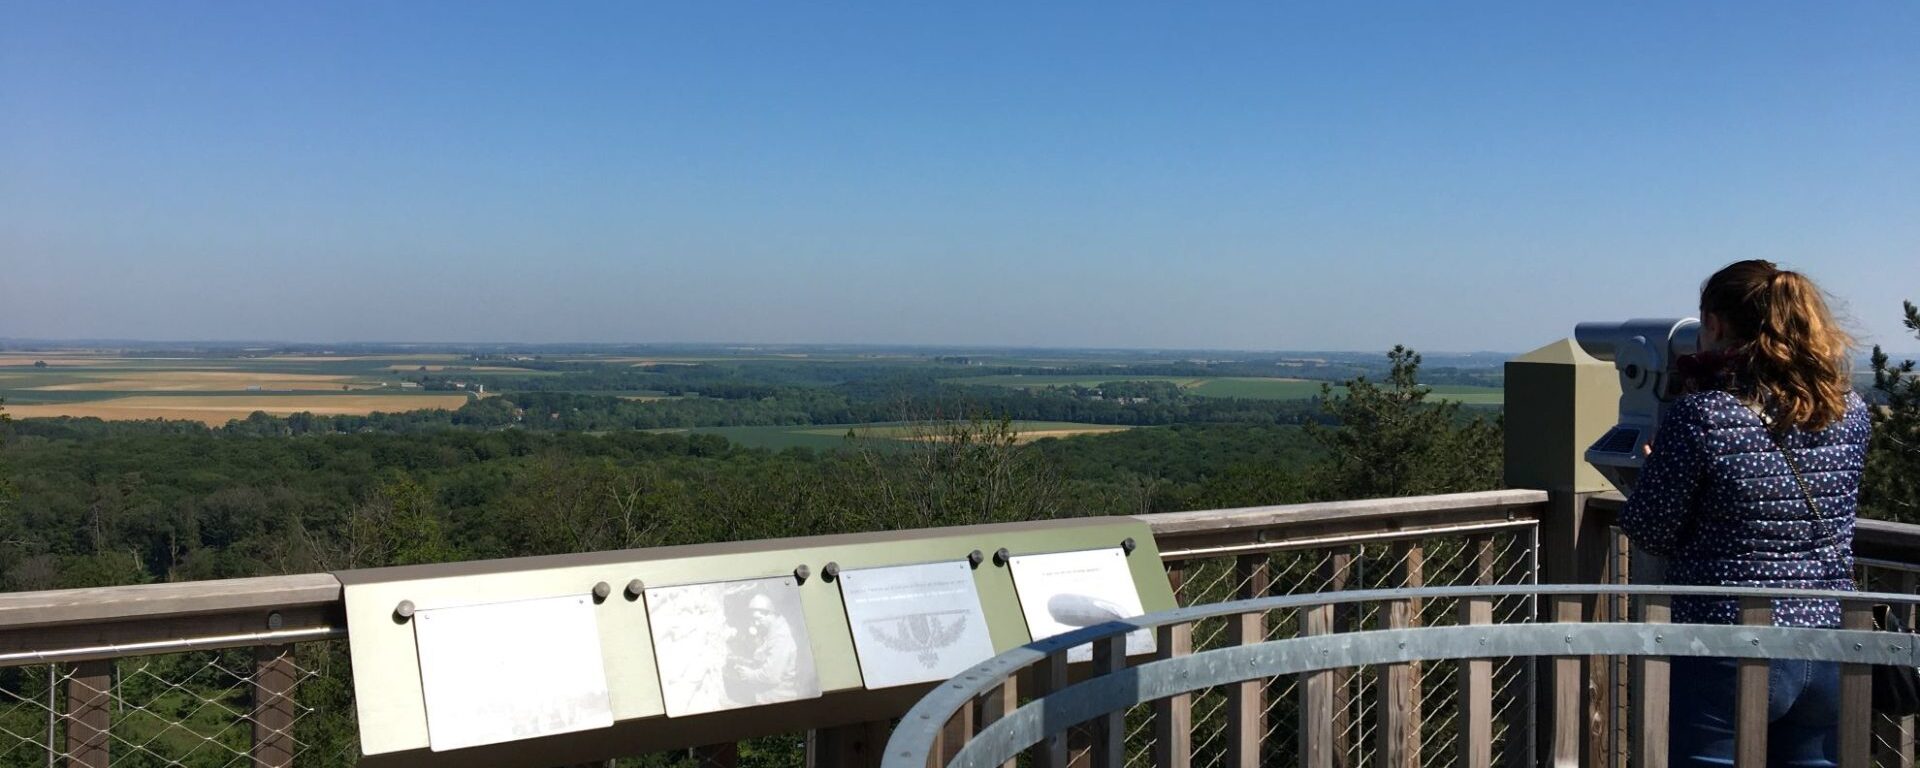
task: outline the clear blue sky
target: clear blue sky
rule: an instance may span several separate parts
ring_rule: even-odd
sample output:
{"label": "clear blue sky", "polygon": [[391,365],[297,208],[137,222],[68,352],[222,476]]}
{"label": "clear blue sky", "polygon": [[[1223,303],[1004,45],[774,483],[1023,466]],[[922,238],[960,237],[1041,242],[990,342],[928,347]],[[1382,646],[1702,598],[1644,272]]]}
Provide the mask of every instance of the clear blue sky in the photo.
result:
{"label": "clear blue sky", "polygon": [[1896,322],[1901,298],[1920,300],[1920,2],[1294,4],[1290,3],[568,3],[0,2],[0,337],[180,339],[859,342],[1154,347],[1523,350],[1568,333],[1575,321],[1691,312],[1699,280],[1730,259],[1764,256],[1804,268],[1846,303],[1861,335],[1909,351]]}

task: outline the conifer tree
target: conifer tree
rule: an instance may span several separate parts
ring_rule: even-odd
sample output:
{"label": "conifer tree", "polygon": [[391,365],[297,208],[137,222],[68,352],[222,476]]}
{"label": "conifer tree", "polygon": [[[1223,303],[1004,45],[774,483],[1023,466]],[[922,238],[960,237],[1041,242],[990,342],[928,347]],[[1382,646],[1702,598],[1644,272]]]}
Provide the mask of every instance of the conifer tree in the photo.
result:
{"label": "conifer tree", "polygon": [[[1876,345],[1872,356],[1873,382],[1873,433],[1862,490],[1862,511],[1866,516],[1909,522],[1920,522],[1920,377],[1915,374],[1916,361],[1908,360],[1895,365],[1880,346]],[[1920,339],[1920,309],[1910,302],[1904,302],[1904,326]]]}
{"label": "conifer tree", "polygon": [[1338,422],[1334,428],[1309,423],[1305,429],[1330,453],[1314,470],[1313,495],[1325,501],[1485,490],[1498,487],[1501,475],[1501,425],[1476,415],[1469,418],[1457,401],[1430,402],[1431,389],[1418,383],[1419,353],[1397,345],[1387,354],[1392,366],[1385,382],[1376,383],[1363,376],[1345,382],[1345,396],[1336,395],[1332,386],[1323,384],[1321,409]]}

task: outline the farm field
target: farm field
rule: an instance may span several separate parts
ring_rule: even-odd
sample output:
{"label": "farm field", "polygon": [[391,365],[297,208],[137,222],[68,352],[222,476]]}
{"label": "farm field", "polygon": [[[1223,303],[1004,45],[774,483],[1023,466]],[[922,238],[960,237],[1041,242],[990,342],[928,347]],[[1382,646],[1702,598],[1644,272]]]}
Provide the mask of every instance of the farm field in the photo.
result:
{"label": "farm field", "polygon": [[[1322,381],[1286,378],[1228,377],[1128,376],[1122,377],[995,375],[943,379],[950,384],[992,386],[1026,389],[1069,386],[1092,387],[1115,381],[1159,381],[1171,383],[1194,395],[1208,397],[1284,400],[1308,399],[1320,395]],[[1452,385],[1430,387],[1435,396],[1441,399],[1473,405],[1499,405],[1505,401],[1501,388]],[[1343,388],[1335,386],[1335,394],[1343,393]]]}
{"label": "farm field", "polygon": [[[928,439],[937,433],[937,426],[892,422],[863,424],[727,427],[710,427],[652,430],[659,433],[687,433],[719,435],[743,446],[776,450],[798,447],[818,449],[846,448],[846,436],[850,430],[859,438],[898,443],[902,447],[910,441]],[[1012,425],[1019,433],[1017,441],[1023,443],[1049,438],[1058,438],[1123,431],[1134,427],[1061,422],[1017,421]]]}
{"label": "farm field", "polygon": [[122,420],[162,419],[193,420],[216,426],[258,411],[281,416],[302,412],[324,415],[347,415],[461,407],[469,398],[465,393],[425,392],[404,384],[405,374],[390,369],[404,366],[410,372],[423,365],[448,367],[461,358],[451,354],[338,356],[208,357],[121,356],[79,352],[45,352],[0,354],[0,394],[7,412],[16,419],[67,416]]}
{"label": "farm field", "polygon": [[17,419],[66,416],[121,420],[162,419],[200,421],[211,426],[220,426],[233,419],[244,419],[255,411],[281,416],[304,412],[320,415],[361,415],[377,412],[395,412],[426,409],[458,409],[469,399],[467,394],[394,394],[226,395],[133,396],[94,400],[16,405],[7,403],[7,412]]}

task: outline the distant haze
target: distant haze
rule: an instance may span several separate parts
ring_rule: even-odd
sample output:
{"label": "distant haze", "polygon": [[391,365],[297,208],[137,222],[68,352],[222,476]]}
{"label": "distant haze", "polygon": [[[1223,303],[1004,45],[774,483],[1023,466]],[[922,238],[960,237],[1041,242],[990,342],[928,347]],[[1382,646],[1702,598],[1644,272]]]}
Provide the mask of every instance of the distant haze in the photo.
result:
{"label": "distant haze", "polygon": [[1865,341],[1918,348],[1898,325],[1900,301],[1920,295],[1920,3],[1413,3],[1334,8],[1280,3],[745,4],[741,3],[0,3],[0,337],[551,342],[810,342],[1155,348],[1524,350],[1569,333],[1578,320],[1691,314],[1700,279],[1735,258],[1764,257],[1806,270],[1837,296]]}

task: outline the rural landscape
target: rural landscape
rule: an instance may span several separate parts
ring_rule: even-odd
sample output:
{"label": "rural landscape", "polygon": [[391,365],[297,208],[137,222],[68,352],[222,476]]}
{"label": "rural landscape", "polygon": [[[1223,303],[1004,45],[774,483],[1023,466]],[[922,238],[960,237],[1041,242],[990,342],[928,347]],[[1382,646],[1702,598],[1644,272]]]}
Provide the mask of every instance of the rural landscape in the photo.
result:
{"label": "rural landscape", "polygon": [[[0,359],[0,591],[21,591],[169,582],[858,531],[1221,507],[1497,486],[1501,372],[1493,355],[1445,356],[1437,366],[1404,349],[1386,355],[803,347],[419,348],[372,344],[346,349],[159,344],[77,345],[10,343]],[[191,678],[195,669],[166,667],[130,682],[126,695],[149,697],[153,723],[135,717],[123,727],[161,753],[191,753],[198,733],[243,739],[183,688],[142,689],[151,680]],[[311,660],[320,676],[303,687],[300,738],[318,754],[351,754],[354,728],[344,661],[337,648]],[[748,765],[791,765],[798,742],[772,738],[747,745]],[[47,681],[0,670],[0,688],[18,704],[45,694]],[[0,705],[0,729],[34,734],[31,707]],[[680,765],[674,756],[652,756],[631,765]],[[208,696],[222,684],[210,679],[191,688]],[[208,658],[187,654],[166,663],[205,664]]]}
{"label": "rural landscape", "polygon": [[[145,344],[66,346],[14,342],[0,357],[0,589],[22,591],[197,580],[860,531],[1483,490],[1501,486],[1502,355],[1259,353],[805,347],[419,348],[373,344],[337,349]],[[207,733],[241,745],[220,710],[200,703],[224,685],[217,676],[183,688],[158,681],[199,678],[221,655],[167,656],[123,692],[152,702],[122,727],[160,753],[189,754]],[[341,648],[305,660],[317,675],[303,687],[300,737],[315,753],[352,754],[355,725]],[[1890,518],[1911,517],[1913,455],[1889,445],[1876,451],[1868,512]],[[1880,355],[1861,390],[1888,406],[1888,424],[1912,422],[1920,402],[1910,369]],[[800,741],[775,737],[742,743],[742,765],[780,766],[799,760]],[[21,703],[46,694],[45,680],[0,671],[0,688]],[[34,708],[0,705],[0,729],[35,734]],[[689,765],[684,755],[651,755],[621,765]]]}
{"label": "rural landscape", "polygon": [[[959,764],[1060,765],[1464,768],[1685,763],[1658,717],[1719,716],[1670,693],[1740,696],[1737,765],[1766,763],[1756,662],[1687,670],[1727,651],[1855,666],[1802,701],[1842,696],[1848,734],[1867,731],[1861,671],[1918,647],[1730,627],[1672,642],[1696,592],[1637,589],[1662,583],[1920,591],[1920,3],[1081,3],[228,2],[0,0],[0,768],[422,767],[857,768]],[[1819,622],[1864,628],[1859,592],[1721,604],[1745,624]],[[1920,704],[1874,702],[1877,764],[1913,766]],[[983,647],[1002,658],[971,702],[915,717],[909,707],[975,684]],[[1579,648],[1564,621],[1615,622]],[[1119,634],[1043,645],[1069,626]],[[935,759],[879,742],[909,735]]]}
{"label": "rural landscape", "polygon": [[[910,440],[904,420],[936,418],[913,409],[942,402],[1025,403],[1016,426],[1024,440],[1110,432],[1122,427],[1178,424],[1161,406],[1199,402],[1209,414],[1235,401],[1260,401],[1275,415],[1322,396],[1322,385],[1383,368],[1361,355],[1269,355],[1230,359],[1066,350],[1047,352],[790,348],[765,349],[713,348],[488,351],[403,350],[377,344],[351,353],[228,347],[146,345],[115,350],[57,348],[0,351],[0,395],[16,418],[96,418],[107,421],[196,421],[213,428],[260,413],[266,416],[389,416],[404,422],[415,411],[457,412],[496,396],[524,411],[526,394],[596,397],[595,410],[625,411],[640,423],[661,422],[659,429],[721,434],[751,447],[827,447],[846,436]],[[1447,383],[1430,388],[1435,398],[1470,406],[1499,406],[1499,354],[1445,357]],[[844,423],[819,410],[727,409],[721,402],[809,401],[810,389],[841,392],[841,402],[863,414],[884,414],[890,402],[899,417]],[[1037,416],[1050,407],[1086,419],[1086,423]]]}

